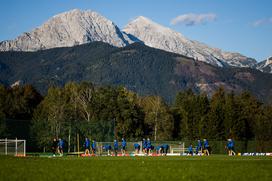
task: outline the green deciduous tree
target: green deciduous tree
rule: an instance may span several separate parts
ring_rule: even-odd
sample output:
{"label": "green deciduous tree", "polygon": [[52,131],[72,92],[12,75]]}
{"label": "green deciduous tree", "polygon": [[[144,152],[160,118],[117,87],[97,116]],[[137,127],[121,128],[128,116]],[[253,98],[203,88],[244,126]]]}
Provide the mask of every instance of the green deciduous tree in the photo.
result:
{"label": "green deciduous tree", "polygon": [[157,96],[146,96],[148,97],[143,97],[139,102],[141,107],[143,108],[145,115],[144,121],[145,125],[145,133],[147,136],[151,136],[155,141],[160,140],[168,140],[172,139],[174,126],[174,120],[173,116],[170,111],[169,108],[162,99],[161,97]]}

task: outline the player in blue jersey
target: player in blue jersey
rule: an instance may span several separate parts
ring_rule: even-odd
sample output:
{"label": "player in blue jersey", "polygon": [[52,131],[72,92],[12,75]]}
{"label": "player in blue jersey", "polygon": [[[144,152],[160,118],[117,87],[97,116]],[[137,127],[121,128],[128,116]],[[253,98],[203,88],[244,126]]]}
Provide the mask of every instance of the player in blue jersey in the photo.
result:
{"label": "player in blue jersey", "polygon": [[58,146],[58,151],[61,157],[62,156],[63,156],[64,142],[65,141],[60,138],[59,139]]}
{"label": "player in blue jersey", "polygon": [[142,151],[145,155],[147,152],[147,142],[143,137],[142,146]]}
{"label": "player in blue jersey", "polygon": [[135,154],[139,154],[140,150],[140,144],[136,143],[134,145],[135,150]]}
{"label": "player in blue jersey", "polygon": [[112,149],[111,145],[106,145],[104,146],[103,147],[103,148],[107,153],[108,156],[110,156],[112,151]]}
{"label": "player in blue jersey", "polygon": [[208,156],[210,155],[210,147],[207,139],[203,139],[203,140],[204,154]]}
{"label": "player in blue jersey", "polygon": [[193,156],[193,147],[191,143],[188,148],[188,154],[192,156]]}
{"label": "player in blue jersey", "polygon": [[126,152],[126,148],[127,144],[126,140],[123,138],[122,139],[122,144],[121,142],[122,146],[121,151],[122,152],[122,156],[125,156]]}
{"label": "player in blue jersey", "polygon": [[163,146],[163,154],[166,156],[168,152],[169,148],[169,146],[170,145],[166,144],[161,145]]}
{"label": "player in blue jersey", "polygon": [[196,151],[197,156],[198,155],[202,155],[202,144],[201,140],[198,140],[197,142]]}
{"label": "player in blue jersey", "polygon": [[236,155],[236,154],[234,150],[234,141],[232,139],[228,139],[227,145],[226,146],[228,150],[228,154],[229,156]]}
{"label": "player in blue jersey", "polygon": [[89,155],[90,153],[90,142],[89,138],[86,137],[85,139],[84,146],[83,144],[85,151],[85,155]]}
{"label": "player in blue jersey", "polygon": [[163,146],[162,145],[158,145],[157,147],[156,145],[156,151],[157,155],[162,155],[163,153]]}
{"label": "player in blue jersey", "polygon": [[147,148],[146,146],[147,154],[150,155],[151,154],[152,146],[151,141],[148,137],[147,142]]}
{"label": "player in blue jersey", "polygon": [[94,140],[93,139],[91,147],[92,149],[92,154],[95,155],[96,153],[96,141]]}
{"label": "player in blue jersey", "polygon": [[114,153],[116,157],[118,153],[118,141],[116,140],[114,140]]}

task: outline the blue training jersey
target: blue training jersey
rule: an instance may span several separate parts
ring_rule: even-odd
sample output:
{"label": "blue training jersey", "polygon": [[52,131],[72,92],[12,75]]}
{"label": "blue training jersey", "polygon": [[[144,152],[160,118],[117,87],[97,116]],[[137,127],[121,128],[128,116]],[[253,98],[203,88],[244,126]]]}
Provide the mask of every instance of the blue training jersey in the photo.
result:
{"label": "blue training jersey", "polygon": [[92,144],[92,148],[95,149],[96,147],[96,142],[95,140]]}
{"label": "blue training jersey", "polygon": [[118,149],[118,142],[116,140],[114,143],[114,148],[117,149]]}
{"label": "blue training jersey", "polygon": [[127,144],[125,140],[122,141],[122,146],[125,147],[126,147],[126,143]]}
{"label": "blue training jersey", "polygon": [[142,143],[144,149],[147,148],[147,141],[145,139]]}
{"label": "blue training jersey", "polygon": [[147,142],[147,148],[151,148],[152,144],[151,146],[151,141],[149,139]]}
{"label": "blue training jersey", "polygon": [[234,142],[232,141],[228,141],[227,146],[229,148],[233,148],[234,146]]}
{"label": "blue training jersey", "polygon": [[64,146],[64,141],[63,140],[59,140],[58,146],[61,148],[65,147]]}
{"label": "blue training jersey", "polygon": [[168,149],[169,147],[169,145],[165,144],[163,146],[164,149]]}
{"label": "blue training jersey", "polygon": [[205,141],[204,142],[204,147],[207,148],[209,147],[209,144],[207,140]]}
{"label": "blue training jersey", "polygon": [[197,145],[198,149],[200,149],[202,146],[201,140],[200,142],[199,140]]}
{"label": "blue training jersey", "polygon": [[137,143],[135,143],[134,146],[135,149],[137,149],[141,146]]}
{"label": "blue training jersey", "polygon": [[190,152],[193,152],[193,149],[191,145],[188,147],[188,151]]}
{"label": "blue training jersey", "polygon": [[111,145],[106,145],[102,148],[105,149],[106,151],[111,150]]}
{"label": "blue training jersey", "polygon": [[86,140],[85,141],[85,147],[88,148],[90,147],[90,140],[88,139]]}

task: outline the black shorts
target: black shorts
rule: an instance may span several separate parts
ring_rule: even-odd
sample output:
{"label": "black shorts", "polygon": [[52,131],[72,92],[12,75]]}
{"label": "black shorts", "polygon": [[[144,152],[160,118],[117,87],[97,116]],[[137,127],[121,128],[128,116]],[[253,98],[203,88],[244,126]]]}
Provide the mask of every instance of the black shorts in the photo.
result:
{"label": "black shorts", "polygon": [[126,150],[126,146],[122,146],[122,150]]}

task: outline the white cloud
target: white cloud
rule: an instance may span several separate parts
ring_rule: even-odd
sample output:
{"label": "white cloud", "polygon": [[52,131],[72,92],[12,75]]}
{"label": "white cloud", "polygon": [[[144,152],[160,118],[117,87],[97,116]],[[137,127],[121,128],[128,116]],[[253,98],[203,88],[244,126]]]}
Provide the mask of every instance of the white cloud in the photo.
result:
{"label": "white cloud", "polygon": [[252,26],[258,27],[263,25],[272,24],[272,17],[268,18],[266,18],[257,20],[251,24],[254,25]]}
{"label": "white cloud", "polygon": [[188,13],[190,14],[186,14],[180,15],[171,20],[171,25],[184,24],[182,25],[190,26],[206,24],[206,23],[215,21],[217,17],[217,15],[213,13],[202,14],[198,14]]}

